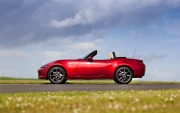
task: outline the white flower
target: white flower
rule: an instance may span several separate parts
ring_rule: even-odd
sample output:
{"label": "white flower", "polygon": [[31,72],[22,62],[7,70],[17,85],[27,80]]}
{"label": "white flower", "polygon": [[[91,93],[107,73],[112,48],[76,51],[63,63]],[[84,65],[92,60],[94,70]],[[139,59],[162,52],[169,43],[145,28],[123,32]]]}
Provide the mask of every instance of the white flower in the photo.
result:
{"label": "white flower", "polygon": [[88,106],[87,109],[91,109],[91,106]]}
{"label": "white flower", "polygon": [[17,102],[16,107],[20,107],[20,104],[18,103]]}
{"label": "white flower", "polygon": [[136,109],[133,107],[130,109],[134,112]]}
{"label": "white flower", "polygon": [[119,107],[119,105],[117,104],[115,104],[114,109],[118,109]]}
{"label": "white flower", "polygon": [[172,101],[173,101],[173,98],[171,96],[169,100]]}
{"label": "white flower", "polygon": [[148,106],[146,104],[144,107],[143,105],[143,110],[149,109],[148,108]]}
{"label": "white flower", "polygon": [[115,99],[114,98],[110,96],[109,99],[111,100]]}
{"label": "white flower", "polygon": [[44,109],[44,105],[43,107],[41,104],[40,109]]}
{"label": "white flower", "polygon": [[166,106],[166,104],[163,104],[164,109]]}
{"label": "white flower", "polygon": [[16,101],[20,101],[18,102],[22,101],[22,97],[20,97],[16,99],[18,100]]}
{"label": "white flower", "polygon": [[12,97],[9,97],[8,100],[12,100]]}
{"label": "white flower", "polygon": [[112,104],[109,104],[108,108],[111,109],[112,108]]}
{"label": "white flower", "polygon": [[137,102],[140,100],[137,98],[134,100]]}

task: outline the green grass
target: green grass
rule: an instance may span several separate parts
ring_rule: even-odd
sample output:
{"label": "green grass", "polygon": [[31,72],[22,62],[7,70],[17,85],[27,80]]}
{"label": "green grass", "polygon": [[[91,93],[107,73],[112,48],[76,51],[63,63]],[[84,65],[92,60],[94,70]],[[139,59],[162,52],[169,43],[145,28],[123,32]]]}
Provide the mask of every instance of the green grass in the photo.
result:
{"label": "green grass", "polygon": [[[120,113],[118,112],[124,113],[128,113],[132,112],[137,113],[152,113],[156,112],[161,113],[177,113],[180,108],[180,89],[174,90],[142,90],[120,91],[107,91],[85,92],[87,91],[81,92],[76,91],[68,92],[46,92],[24,93],[6,93],[0,94],[0,112],[5,113],[20,113],[18,112],[27,113],[36,113],[34,112],[43,113],[48,113],[52,112],[63,113]],[[50,82],[46,80],[32,79],[14,78],[6,77],[0,77],[0,84],[46,84]],[[114,80],[68,80],[67,83],[70,84],[115,84]],[[180,84],[180,82],[167,82],[137,81],[131,81],[131,84]]]}
{"label": "green grass", "polygon": [[10,77],[0,76],[0,80],[37,80],[34,78],[35,79],[31,78],[16,78]]}
{"label": "green grass", "polygon": [[1,78],[0,76],[0,84],[38,84],[49,83],[49,81],[36,79],[30,78],[18,78],[6,77],[2,76]]}
{"label": "green grass", "polygon": [[[18,78],[4,77],[0,77],[0,84],[48,84],[50,83],[49,80],[44,80],[29,78]],[[65,83],[70,84],[117,84],[112,80],[69,80]],[[144,81],[138,80],[134,80],[129,84],[180,84],[180,82],[170,82],[154,81]]]}
{"label": "green grass", "polygon": [[0,112],[3,113],[49,113],[53,112],[60,113],[121,113],[128,113],[132,112],[137,113],[177,113],[180,109],[180,90],[160,90],[136,91],[130,90],[132,91],[110,91],[102,92],[104,91],[92,92],[75,92],[77,91],[69,92],[52,92],[30,93],[22,93],[10,94],[8,93],[4,94],[0,94]]}

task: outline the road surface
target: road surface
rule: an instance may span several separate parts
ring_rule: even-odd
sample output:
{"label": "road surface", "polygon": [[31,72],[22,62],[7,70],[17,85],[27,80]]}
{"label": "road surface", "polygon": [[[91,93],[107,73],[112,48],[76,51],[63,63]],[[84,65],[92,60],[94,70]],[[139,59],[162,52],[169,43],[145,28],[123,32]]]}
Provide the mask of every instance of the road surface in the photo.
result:
{"label": "road surface", "polygon": [[119,84],[88,84],[90,85],[84,84],[25,84],[27,85],[23,84],[0,84],[0,93],[10,93],[27,92],[46,92],[69,91],[109,91],[126,90],[154,90],[171,89],[180,89],[180,84],[145,84],[141,85],[133,84],[125,84],[127,85]]}

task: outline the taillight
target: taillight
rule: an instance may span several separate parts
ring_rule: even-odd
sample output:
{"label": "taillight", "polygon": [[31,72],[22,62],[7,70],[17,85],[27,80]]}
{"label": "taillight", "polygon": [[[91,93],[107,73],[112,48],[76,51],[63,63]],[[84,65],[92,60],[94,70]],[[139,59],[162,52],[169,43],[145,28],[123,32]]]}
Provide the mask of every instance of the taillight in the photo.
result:
{"label": "taillight", "polygon": [[141,61],[139,62],[137,63],[141,65],[143,64],[143,61]]}

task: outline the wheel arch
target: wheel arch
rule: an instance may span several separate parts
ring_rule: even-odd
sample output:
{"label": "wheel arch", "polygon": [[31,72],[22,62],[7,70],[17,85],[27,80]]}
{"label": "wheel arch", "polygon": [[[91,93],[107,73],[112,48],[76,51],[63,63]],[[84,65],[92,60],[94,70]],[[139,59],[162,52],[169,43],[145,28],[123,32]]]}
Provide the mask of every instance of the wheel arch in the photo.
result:
{"label": "wheel arch", "polygon": [[133,78],[134,76],[134,70],[128,65],[121,65],[117,67],[114,72],[114,76],[115,78],[115,74],[118,68],[123,67],[128,67],[130,70],[131,68],[131,70],[133,74]]}
{"label": "wheel arch", "polygon": [[46,77],[47,81],[49,78],[48,74],[51,69],[55,67],[60,67],[64,69],[66,73],[66,77],[68,78],[67,72],[65,68],[61,65],[54,65],[50,67],[47,72],[47,79]]}

